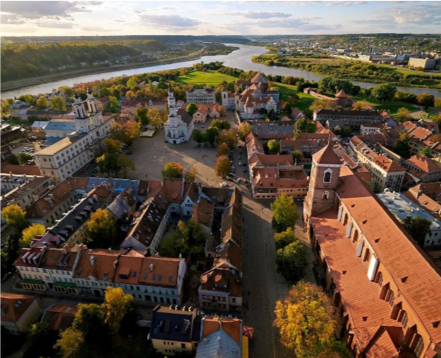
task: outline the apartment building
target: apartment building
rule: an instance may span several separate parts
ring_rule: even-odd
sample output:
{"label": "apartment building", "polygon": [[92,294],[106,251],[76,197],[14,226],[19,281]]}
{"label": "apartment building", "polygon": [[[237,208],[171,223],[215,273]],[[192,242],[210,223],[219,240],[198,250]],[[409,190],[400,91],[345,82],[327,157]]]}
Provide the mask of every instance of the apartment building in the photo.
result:
{"label": "apartment building", "polygon": [[50,183],[50,178],[39,176],[30,176],[6,175],[2,174],[1,183],[2,181],[2,189],[9,190],[5,195],[2,195],[1,200],[2,207],[10,205],[18,205],[22,210],[26,210],[28,208],[42,195],[48,190]]}
{"label": "apartment building", "polygon": [[367,110],[363,111],[351,110],[334,110],[321,109],[314,111],[313,120],[319,122],[327,128],[331,130],[337,128],[349,128],[353,130],[360,130],[361,125],[367,123],[382,123],[383,119],[380,113],[376,111]]}
{"label": "apartment building", "polygon": [[403,162],[403,166],[408,168],[408,172],[414,179],[415,183],[424,182],[435,182],[441,180],[441,169],[432,159],[427,157],[423,155],[417,154],[404,161]]}
{"label": "apartment building", "polygon": [[2,312],[1,326],[12,334],[17,335],[26,333],[31,323],[37,320],[40,313],[40,307],[36,298],[32,296],[6,293],[1,293],[0,297],[1,301],[1,314]]}
{"label": "apartment building", "polygon": [[356,157],[358,162],[361,162],[363,166],[367,169],[372,176],[374,190],[381,192],[386,188],[396,191],[400,190],[407,170],[392,160],[382,155],[377,154],[374,150],[365,145],[358,137],[354,136],[348,144]]}

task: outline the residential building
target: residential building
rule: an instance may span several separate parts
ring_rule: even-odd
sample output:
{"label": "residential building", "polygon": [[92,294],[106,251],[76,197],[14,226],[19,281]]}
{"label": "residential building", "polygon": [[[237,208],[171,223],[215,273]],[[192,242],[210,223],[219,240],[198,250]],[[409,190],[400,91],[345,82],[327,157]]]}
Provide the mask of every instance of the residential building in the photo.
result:
{"label": "residential building", "polygon": [[359,130],[361,125],[365,123],[382,123],[382,116],[376,111],[364,110],[366,111],[348,110],[334,110],[321,109],[314,111],[313,121],[317,121],[324,125],[331,130],[337,128],[349,128],[355,130]]}
{"label": "residential building", "polygon": [[75,107],[75,131],[71,133],[66,137],[47,147],[36,153],[34,157],[36,163],[43,175],[51,177],[53,181],[60,181],[65,179],[90,161],[95,158],[95,149],[100,146],[103,139],[106,139],[110,130],[110,125],[113,121],[112,117],[108,117],[106,122],[103,118],[102,114],[98,109],[97,101],[90,90],[87,92],[87,101],[82,101],[77,95],[75,98],[74,109]]}
{"label": "residential building", "polygon": [[403,161],[403,166],[407,168],[409,173],[413,178],[416,184],[420,182],[436,182],[441,180],[441,167],[436,164],[432,159],[427,157],[423,155],[418,154],[413,156],[408,159]]}
{"label": "residential building", "polygon": [[[223,106],[220,105],[215,103],[216,104],[199,104],[197,105],[198,107],[197,111],[193,114],[193,122],[195,123],[199,122],[200,123],[205,123],[208,117],[209,118],[220,118]],[[188,104],[184,106],[183,105],[182,109],[185,110]]]}
{"label": "residential building", "polygon": [[335,102],[337,106],[347,107],[351,107],[355,102],[352,98],[353,97],[348,96],[342,88],[335,96],[335,98],[334,102]]}
{"label": "residential building", "polygon": [[165,356],[175,356],[175,354],[190,354],[195,350],[200,338],[200,319],[198,319],[196,309],[184,307],[180,310],[178,306],[162,307],[158,305],[154,309],[152,313],[150,333],[148,337],[152,342],[154,349]]}
{"label": "residential building", "polygon": [[169,88],[168,95],[168,100],[169,114],[167,122],[164,124],[165,136],[166,141],[172,144],[177,144],[187,142],[191,137],[194,127],[193,118],[181,109],[178,110],[176,106],[176,102],[171,88]]}
{"label": "residential building", "polygon": [[37,299],[33,296],[4,293],[0,293],[1,305],[1,327],[9,331],[11,334],[18,335],[25,333],[31,324],[37,319],[40,312],[40,308]]}
{"label": "residential building", "polygon": [[302,111],[301,111],[297,108],[293,108],[291,112],[291,118],[295,121],[299,120],[300,119],[305,119],[305,117]]}
{"label": "residential building", "polygon": [[331,297],[338,313],[338,335],[346,342],[356,358],[367,357],[436,357],[440,351],[441,329],[439,322],[441,318],[441,278],[439,270],[419,246],[405,231],[398,221],[346,165],[342,165],[330,146],[313,156],[310,185],[304,207],[303,216],[306,232],[309,238],[317,264],[314,269],[317,279]]}
{"label": "residential building", "polygon": [[431,70],[435,69],[435,68],[437,61],[436,59],[422,58],[418,58],[410,57],[408,63],[409,67],[414,68],[422,67],[425,70]]}
{"label": "residential building", "polygon": [[235,189],[233,194],[230,199],[228,207],[222,216],[220,231],[220,244],[216,247],[212,266],[201,275],[200,284],[198,291],[199,303],[202,308],[213,308],[223,310],[237,310],[243,304],[242,283],[242,197],[239,190]]}
{"label": "residential building", "polygon": [[371,174],[373,178],[373,186],[375,191],[382,192],[386,188],[396,191],[400,191],[406,173],[406,169],[392,160],[382,155],[377,154],[374,150],[365,145],[358,137],[354,136],[349,143],[349,147],[353,152],[357,159]]}
{"label": "residential building", "polygon": [[[36,179],[48,179],[42,176],[30,175],[25,175],[27,174],[22,175],[10,174],[0,173],[1,183],[0,181],[1,189],[1,195],[6,194]],[[41,195],[43,190],[38,190],[34,193],[33,191],[32,195]],[[36,183],[35,187],[41,186]],[[48,184],[44,187],[48,188]],[[28,188],[31,189],[33,188]]]}
{"label": "residential building", "polygon": [[378,130],[383,128],[385,124],[381,123],[362,123],[360,127],[360,135],[364,135],[377,132]]}
{"label": "residential building", "polygon": [[410,188],[408,191],[404,192],[404,195],[409,199],[427,212],[431,215],[441,220],[441,204],[439,201],[441,194],[441,182],[436,183],[422,183]]}
{"label": "residential building", "polygon": [[[18,205],[22,210],[26,210],[28,208],[42,195],[47,191],[50,183],[50,179],[45,177],[33,177],[22,184],[1,197],[1,203],[3,207],[10,205]],[[7,180],[11,181],[11,176],[10,174]],[[3,183],[3,177],[2,180]]]}
{"label": "residential building", "polygon": [[19,126],[13,126],[10,124],[2,120],[1,125],[1,129],[0,136],[2,145],[5,145],[17,140],[21,142],[22,141],[26,139],[25,130],[23,129]]}
{"label": "residential building", "polygon": [[30,107],[30,105],[28,103],[20,101],[21,100],[15,99],[14,103],[13,103],[8,107],[10,115],[13,118],[18,118],[19,116],[19,111],[29,109]]}
{"label": "residential building", "polygon": [[6,173],[20,175],[33,175],[42,176],[42,175],[38,167],[34,165],[17,165],[11,164],[7,161],[3,161],[1,164],[1,172]]}
{"label": "residential building", "polygon": [[191,90],[186,91],[186,102],[189,103],[202,103],[200,104],[216,103],[215,96],[215,91],[214,89],[209,87],[204,87],[206,88],[199,89],[195,88]]}
{"label": "residential building", "polygon": [[54,331],[62,331],[72,326],[75,316],[78,311],[78,305],[69,305],[57,304],[59,305],[54,305],[46,309],[44,314],[41,320],[47,324],[48,328]]}
{"label": "residential building", "polygon": [[382,193],[378,193],[377,196],[391,213],[399,220],[402,222],[408,217],[414,218],[418,216],[423,219],[431,221],[430,231],[432,231],[426,235],[424,242],[425,247],[437,245],[441,245],[441,223],[440,219],[433,216],[411,200],[403,193],[394,192],[394,193],[387,189]]}

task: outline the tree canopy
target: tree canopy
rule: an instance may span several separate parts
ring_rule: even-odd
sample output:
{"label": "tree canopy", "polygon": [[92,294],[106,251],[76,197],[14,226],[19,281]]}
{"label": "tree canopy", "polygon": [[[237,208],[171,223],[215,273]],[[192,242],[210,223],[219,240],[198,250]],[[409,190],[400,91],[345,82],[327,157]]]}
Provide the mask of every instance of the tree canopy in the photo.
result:
{"label": "tree canopy", "polygon": [[431,233],[430,227],[431,225],[431,220],[424,219],[417,215],[414,217],[408,216],[403,222],[404,227],[408,233],[412,236],[412,238],[416,240],[421,247],[424,247],[426,236]]}
{"label": "tree canopy", "polygon": [[109,216],[108,211],[103,209],[99,208],[96,212],[92,213],[90,219],[86,225],[86,231],[87,237],[84,242],[91,248],[105,248],[113,246],[115,238],[116,232],[116,225],[115,221],[110,219]]}
{"label": "tree canopy", "polygon": [[186,112],[191,116],[196,112],[198,108],[196,104],[191,102],[191,103],[188,104],[186,108]]}
{"label": "tree canopy", "polygon": [[412,118],[408,109],[404,107],[403,107],[399,109],[398,109],[396,117],[400,122],[404,122],[412,120]]}
{"label": "tree canopy", "polygon": [[238,130],[238,134],[241,140],[244,141],[246,136],[250,133],[251,133],[252,129],[251,125],[248,123],[246,122],[239,125]]}
{"label": "tree canopy", "polygon": [[277,271],[289,281],[292,282],[296,282],[303,278],[305,274],[305,270],[308,264],[308,259],[306,250],[303,244],[296,240],[286,246],[277,250],[276,257]]}
{"label": "tree canopy", "polygon": [[221,176],[221,177],[229,175],[231,172],[231,166],[229,160],[227,156],[219,156],[216,162],[215,167],[215,172],[217,176]]}
{"label": "tree canopy", "polygon": [[270,139],[267,144],[268,146],[269,154],[278,154],[280,151],[280,145],[279,141],[278,141],[274,139]]}
{"label": "tree canopy", "polygon": [[59,96],[54,96],[50,98],[50,103],[53,110],[65,111],[67,110],[66,105],[66,103],[63,97]]}
{"label": "tree canopy", "polygon": [[271,205],[271,209],[273,212],[273,219],[272,224],[275,229],[279,232],[285,231],[289,227],[294,227],[295,224],[299,217],[299,215],[297,212],[297,208],[294,202],[294,198],[283,193],[277,197],[275,201]]}
{"label": "tree canopy", "polygon": [[7,224],[13,228],[16,232],[20,232],[28,226],[28,222],[26,220],[25,216],[26,212],[21,209],[20,206],[16,205],[17,204],[13,204],[5,207],[1,210],[2,218],[5,220]]}
{"label": "tree canopy", "polygon": [[376,86],[372,89],[371,94],[372,97],[377,99],[381,101],[389,101],[393,99],[396,92],[396,87],[388,83],[384,83]]}
{"label": "tree canopy", "polygon": [[182,178],[183,176],[183,171],[184,173],[183,167],[180,163],[174,162],[168,162],[164,167],[162,174],[163,174],[163,177],[168,178]]}
{"label": "tree canopy", "polygon": [[29,247],[32,240],[38,235],[44,235],[46,231],[46,230],[45,226],[38,223],[33,223],[32,225],[26,228],[22,231],[22,235],[20,239],[19,244],[20,248],[24,248]]}
{"label": "tree canopy", "polygon": [[105,297],[103,305],[105,310],[105,322],[113,334],[117,334],[120,329],[121,323],[125,316],[132,310],[134,310],[134,303],[135,305],[134,297],[130,294],[126,294],[121,287],[112,287],[108,286],[105,292]]}
{"label": "tree canopy", "polygon": [[63,358],[73,358],[82,357],[83,355],[84,342],[85,342],[84,336],[82,332],[71,327],[70,327],[60,333],[60,339],[56,343],[55,348],[59,348],[61,352]]}
{"label": "tree canopy", "polygon": [[295,234],[292,228],[288,227],[285,231],[278,233],[274,233],[274,238],[277,250],[283,248],[293,242],[297,240],[295,236]]}

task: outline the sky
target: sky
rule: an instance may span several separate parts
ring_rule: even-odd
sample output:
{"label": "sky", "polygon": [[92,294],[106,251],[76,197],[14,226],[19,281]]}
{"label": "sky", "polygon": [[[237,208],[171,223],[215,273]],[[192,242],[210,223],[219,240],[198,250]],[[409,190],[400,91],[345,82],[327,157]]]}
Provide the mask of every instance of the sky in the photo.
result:
{"label": "sky", "polygon": [[197,1],[20,1],[1,1],[1,36],[85,36],[108,35],[252,35],[315,34],[380,33],[384,32],[405,33],[441,33],[441,2],[372,1]]}

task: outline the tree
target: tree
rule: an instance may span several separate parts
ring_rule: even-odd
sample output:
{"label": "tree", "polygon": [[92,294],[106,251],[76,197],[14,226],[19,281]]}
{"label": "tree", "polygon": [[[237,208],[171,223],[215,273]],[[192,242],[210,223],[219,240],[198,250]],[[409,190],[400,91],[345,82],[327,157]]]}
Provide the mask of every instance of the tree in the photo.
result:
{"label": "tree", "polygon": [[106,314],[103,306],[98,304],[93,303],[87,304],[83,303],[79,303],[78,308],[72,327],[76,330],[81,331],[83,334],[85,339],[92,340],[106,337],[108,333],[108,329],[104,322],[105,320]]}
{"label": "tree", "polygon": [[28,104],[32,106],[34,103],[34,96],[29,94],[25,94],[18,97],[19,100],[27,103]]}
{"label": "tree", "polygon": [[118,100],[115,96],[109,96],[109,103],[110,101],[109,108],[112,113],[114,113],[119,112],[119,111],[121,108],[120,104]]}
{"label": "tree", "polygon": [[22,235],[20,239],[19,244],[20,248],[30,247],[30,244],[33,239],[38,235],[44,235],[46,231],[46,230],[45,226],[37,223],[33,223],[33,224],[22,231]]}
{"label": "tree", "polygon": [[287,230],[280,233],[276,233],[274,234],[274,238],[277,250],[283,248],[296,240],[295,234],[291,227],[288,227]]}
{"label": "tree", "polygon": [[50,100],[51,106],[53,110],[66,111],[67,109],[66,107],[66,103],[63,97],[59,96],[52,96]]}
{"label": "tree", "polygon": [[109,216],[108,211],[103,209],[99,208],[96,212],[92,213],[90,219],[86,224],[86,232],[87,238],[84,240],[88,247],[93,248],[104,248],[113,246],[115,238],[116,230],[116,225],[115,221],[110,219]]}
{"label": "tree", "polygon": [[132,99],[136,96],[134,92],[132,91],[127,91],[126,94],[126,98],[127,102],[131,102]]}
{"label": "tree", "polygon": [[410,138],[407,134],[404,134],[400,135],[399,139],[395,141],[393,148],[393,151],[397,154],[406,159],[409,158],[410,154],[410,149],[409,142]]}
{"label": "tree", "polygon": [[430,94],[426,93],[423,93],[417,96],[417,103],[421,105],[426,109],[429,107],[434,106],[434,96]]}
{"label": "tree", "polygon": [[184,174],[184,178],[185,182],[194,182],[196,178],[196,173],[197,175],[196,169],[193,167],[188,170],[186,170]]}
{"label": "tree", "polygon": [[246,122],[239,125],[238,130],[238,134],[241,140],[244,141],[247,135],[252,132],[252,126],[248,123]]}
{"label": "tree", "polygon": [[136,168],[133,162],[128,156],[124,155],[120,155],[117,159],[117,166],[120,172],[121,170],[123,173],[124,178],[127,178],[127,173],[130,171],[134,171],[137,169]]}
{"label": "tree", "polygon": [[25,216],[26,212],[25,212],[17,205],[13,204],[7,206],[2,209],[1,213],[2,217],[11,228],[15,229],[15,231],[19,233],[23,231],[28,225]]}
{"label": "tree", "polygon": [[372,109],[371,104],[365,101],[357,101],[352,105],[352,109],[355,110],[359,110],[357,111],[364,110],[368,110]]}
{"label": "tree", "polygon": [[428,140],[433,142],[436,143],[436,142],[441,143],[441,134],[437,134],[430,136],[428,139]]}
{"label": "tree", "polygon": [[325,294],[321,288],[313,284],[301,281],[290,289],[288,296],[284,301],[277,301],[275,311],[276,317],[274,324],[279,330],[282,344],[295,352],[296,357],[301,358],[314,357],[333,343],[336,327],[337,327],[335,309],[332,304],[330,298]]}
{"label": "tree", "polygon": [[441,97],[439,98],[435,98],[434,101],[434,107],[438,109],[441,109]]}
{"label": "tree", "polygon": [[60,349],[63,358],[75,358],[83,356],[82,352],[84,345],[85,340],[82,332],[71,327],[72,328],[68,328],[60,333],[60,338],[56,343],[54,347]]}
{"label": "tree", "polygon": [[228,154],[230,150],[230,149],[226,143],[221,143],[223,144],[218,145],[217,151],[217,155],[220,156],[224,156]]}
{"label": "tree", "polygon": [[276,256],[277,271],[285,277],[288,281],[292,282],[296,282],[303,278],[305,274],[305,270],[308,264],[308,259],[306,250],[303,244],[298,241],[294,241],[289,244],[283,248],[278,249]]}
{"label": "tree", "polygon": [[60,86],[62,87],[58,87],[58,90],[63,92],[68,98],[73,97],[75,92],[74,93],[74,89],[68,86]]}
{"label": "tree", "polygon": [[412,118],[408,109],[404,107],[398,109],[396,117],[401,123],[412,120]]}
{"label": "tree", "polygon": [[193,140],[199,145],[205,141],[204,135],[199,129],[195,129],[193,132]]}
{"label": "tree", "polygon": [[441,125],[441,114],[438,114],[433,120],[433,121],[439,123],[437,124]]}
{"label": "tree", "polygon": [[137,107],[135,111],[135,115],[139,123],[140,121],[141,125],[145,126],[149,124],[148,111],[148,110],[146,107],[140,106],[138,107]]}
{"label": "tree", "polygon": [[414,217],[408,216],[403,222],[404,227],[413,239],[415,239],[420,246],[424,247],[425,240],[426,236],[430,234],[431,232],[430,228],[431,224],[431,220],[424,219],[417,215]]}
{"label": "tree", "polygon": [[304,156],[302,152],[298,150],[296,150],[292,152],[293,157],[294,161],[302,162],[304,160]]}
{"label": "tree", "polygon": [[138,82],[137,84],[138,79],[134,76],[132,76],[127,82],[127,87],[131,88],[132,89],[133,89],[138,86]]}
{"label": "tree", "polygon": [[34,158],[30,155],[26,153],[19,153],[18,156],[18,161],[20,165],[23,165],[27,163],[28,161],[33,159]]}
{"label": "tree", "polygon": [[300,119],[296,121],[295,126],[295,132],[296,134],[303,133],[314,133],[316,130],[316,126],[314,122],[310,122],[305,119]]}
{"label": "tree", "polygon": [[189,103],[186,108],[186,112],[191,116],[193,116],[193,115],[198,109],[197,105],[194,103]]}
{"label": "tree", "polygon": [[328,100],[318,99],[313,102],[309,108],[310,110],[314,111],[319,109],[323,109],[336,110],[337,108],[337,104],[332,100]]}
{"label": "tree", "polygon": [[219,108],[219,112],[218,110],[220,116],[223,117],[227,116],[226,115],[226,110],[224,106],[220,106]]}
{"label": "tree", "polygon": [[429,158],[433,157],[432,156],[432,153],[430,147],[425,147],[420,150],[420,154],[425,156]]}
{"label": "tree", "polygon": [[291,114],[292,110],[292,108],[290,104],[289,103],[286,103],[282,106],[282,110],[283,112],[288,114],[289,115]]}
{"label": "tree", "polygon": [[109,138],[108,138],[103,141],[105,147],[105,151],[108,153],[110,153],[117,154],[122,152],[122,146],[121,142],[115,139]]}
{"label": "tree", "polygon": [[230,123],[226,120],[215,119],[211,122],[210,127],[211,128],[216,128],[220,130],[227,129],[227,130],[230,129]]}
{"label": "tree", "polygon": [[272,139],[267,142],[269,153],[270,154],[278,154],[280,151],[280,144],[277,140],[273,139]]}
{"label": "tree", "polygon": [[148,119],[151,125],[157,128],[157,127],[161,127],[167,120],[167,113],[164,111],[160,111],[157,107],[153,107],[148,110]]}
{"label": "tree", "polygon": [[218,137],[218,144],[223,144],[223,143],[227,144],[229,148],[232,148],[237,145],[238,142],[236,130],[232,129],[228,130],[224,129],[220,133]]}
{"label": "tree", "polygon": [[41,98],[40,96],[36,102],[36,105],[37,109],[42,110],[48,108],[48,102],[46,98],[47,97],[41,96]]}
{"label": "tree", "polygon": [[371,94],[372,97],[377,99],[381,101],[388,101],[392,100],[396,92],[396,87],[389,83],[384,83],[376,86],[372,89]]}
{"label": "tree", "polygon": [[134,297],[130,294],[125,294],[121,287],[114,288],[109,286],[105,292],[105,299],[103,304],[105,311],[105,322],[108,326],[110,330],[113,334],[117,334],[119,331],[121,323],[125,316],[127,314],[132,310],[134,310]]}
{"label": "tree", "polygon": [[112,171],[117,178],[118,176],[119,171],[118,162],[118,156],[114,153],[105,153],[105,154],[101,156],[96,159],[96,163],[100,169],[101,173],[106,173],[110,175]]}
{"label": "tree", "polygon": [[294,202],[294,198],[283,193],[271,204],[271,209],[273,212],[273,217],[272,224],[274,228],[279,232],[285,231],[289,227],[294,227],[295,223],[299,217],[296,206]]}
{"label": "tree", "polygon": [[183,168],[181,164],[176,162],[168,162],[164,167],[163,172],[162,170],[163,177],[168,178],[182,178],[183,176]]}
{"label": "tree", "polygon": [[128,120],[123,126],[124,137],[123,142],[127,144],[128,145],[132,145],[134,141],[134,140],[138,138],[140,134],[140,124],[133,120]]}
{"label": "tree", "polygon": [[214,127],[210,128],[206,128],[208,129],[205,131],[204,137],[205,143],[211,145],[212,147],[218,138],[220,133],[218,129]]}
{"label": "tree", "polygon": [[215,167],[215,171],[216,175],[221,176],[221,177],[229,175],[231,172],[231,166],[229,160],[227,156],[219,156],[216,162]]}

